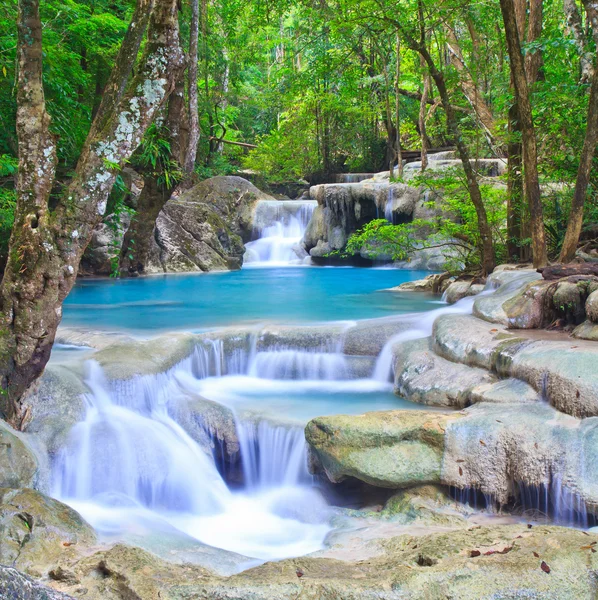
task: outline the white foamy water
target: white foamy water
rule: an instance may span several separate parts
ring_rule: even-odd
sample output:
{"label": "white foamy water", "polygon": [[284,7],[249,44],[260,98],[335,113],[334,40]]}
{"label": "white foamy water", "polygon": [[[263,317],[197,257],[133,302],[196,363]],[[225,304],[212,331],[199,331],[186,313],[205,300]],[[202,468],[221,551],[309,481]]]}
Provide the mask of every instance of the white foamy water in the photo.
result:
{"label": "white foamy water", "polygon": [[294,264],[300,264],[307,255],[299,245],[303,237],[317,203],[311,200],[302,200],[288,201],[259,201],[255,209],[254,224],[254,235],[257,239],[246,244],[246,249],[244,260],[245,264],[275,266],[280,266]]}
{"label": "white foamy water", "polygon": [[262,560],[277,559],[305,554],[321,548],[329,529],[325,504],[317,492],[309,486],[305,459],[305,442],[301,429],[239,423],[238,432],[247,480],[242,491],[232,491],[220,475],[211,456],[168,414],[168,403],[180,390],[176,377],[191,377],[190,368],[198,368],[197,356],[182,362],[179,369],[158,376],[140,377],[130,385],[112,386],[106,381],[100,366],[94,362],[89,362],[86,382],[90,390],[86,418],[73,428],[69,441],[58,457],[54,469],[55,496],[72,505],[102,534],[116,536],[143,528],[165,529],[169,526],[204,543]]}

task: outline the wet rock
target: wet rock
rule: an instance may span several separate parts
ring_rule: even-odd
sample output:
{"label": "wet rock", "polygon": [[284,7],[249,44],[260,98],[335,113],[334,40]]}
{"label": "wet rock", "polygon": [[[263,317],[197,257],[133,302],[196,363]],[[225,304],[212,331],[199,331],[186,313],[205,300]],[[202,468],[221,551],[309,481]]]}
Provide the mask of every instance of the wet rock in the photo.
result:
{"label": "wet rock", "polygon": [[496,356],[499,351],[515,344],[520,344],[523,340],[509,332],[502,326],[497,326],[469,315],[453,315],[449,314],[438,317],[434,323],[432,337],[432,349],[440,356],[451,361],[491,370],[495,367]]}
{"label": "wet rock", "polygon": [[425,277],[424,279],[406,282],[398,286],[389,289],[386,291],[407,292],[443,293],[452,282],[452,279],[447,272],[441,274],[432,274]]}
{"label": "wet rock", "polygon": [[342,350],[345,354],[352,355],[357,355],[378,356],[385,345],[393,336],[413,328],[414,320],[402,318],[387,317],[379,319],[365,320],[358,321],[354,326],[347,329],[343,337]]}
{"label": "wet rock", "polygon": [[74,600],[73,596],[62,593],[39,583],[12,567],[0,565],[0,597],[7,600]]}
{"label": "wet rock", "polygon": [[372,485],[390,488],[397,488],[429,483],[439,483],[442,453],[444,444],[444,432],[448,422],[456,417],[452,415],[414,411],[388,411],[350,417],[341,415],[314,419],[306,426],[306,438],[314,454],[316,463],[333,483],[341,481],[347,477],[354,477]]}
{"label": "wet rock", "polygon": [[453,304],[466,297],[474,296],[483,291],[485,286],[482,284],[476,284],[471,281],[456,281],[449,285],[445,292],[445,299],[448,304]]}
{"label": "wet rock", "polygon": [[0,494],[0,563],[10,564],[37,577],[45,571],[45,567],[57,560],[72,547],[76,546],[77,550],[94,544],[96,539],[94,531],[77,512],[60,502],[31,489],[14,490],[2,488]]}
{"label": "wet rock", "polygon": [[[50,364],[46,368],[42,376],[27,393],[24,400],[30,408],[30,418],[26,427],[26,432],[41,442],[50,456],[54,456],[64,444],[72,427],[83,419],[86,409],[84,396],[88,391],[81,378],[82,370],[78,373],[64,366]],[[19,487],[27,487],[27,483]]]}
{"label": "wet rock", "polygon": [[[484,320],[515,328],[530,328],[541,327],[547,321],[552,323],[552,314],[547,315],[544,302],[545,298],[544,293],[551,287],[550,283],[538,280],[541,276],[537,273],[510,271],[504,271],[497,275],[489,276],[488,283],[492,285],[501,284],[492,295],[481,296],[474,301],[473,310],[474,315]],[[547,303],[548,311],[553,310],[551,302]]]}
{"label": "wet rock", "polygon": [[37,478],[38,464],[37,458],[27,442],[26,437],[21,433],[16,431],[5,422],[0,419],[0,487],[5,488],[15,488],[33,486]]}
{"label": "wet rock", "polygon": [[410,348],[414,351],[396,351],[401,358],[395,360],[395,389],[398,394],[413,402],[434,406],[441,406],[459,408],[469,405],[471,401],[471,390],[481,383],[493,383],[497,378],[486,370],[455,363],[445,359],[426,349],[418,350],[416,345],[412,343],[407,343],[403,346]]}

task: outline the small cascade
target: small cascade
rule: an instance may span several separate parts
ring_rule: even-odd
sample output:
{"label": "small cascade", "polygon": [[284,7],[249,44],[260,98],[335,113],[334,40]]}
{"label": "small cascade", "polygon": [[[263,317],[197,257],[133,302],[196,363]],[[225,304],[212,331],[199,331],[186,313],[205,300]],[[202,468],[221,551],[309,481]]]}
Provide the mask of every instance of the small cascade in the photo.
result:
{"label": "small cascade", "polygon": [[336,183],[344,184],[345,183],[360,183],[360,182],[374,177],[375,173],[341,173],[336,175]]}
{"label": "small cascade", "polygon": [[254,377],[265,379],[306,380],[325,380],[329,381],[349,378],[346,357],[340,353],[313,351],[303,351],[281,348],[275,348],[270,350],[258,352],[249,366],[248,375]]}
{"label": "small cascade", "polygon": [[188,385],[202,377],[224,380],[222,373],[246,370],[251,353],[235,352],[227,358],[221,342],[216,340],[199,346],[193,354],[165,374],[138,377],[128,382],[108,383],[100,366],[94,362],[87,363],[88,409],[84,420],[72,429],[68,442],[54,461],[53,472],[54,496],[73,506],[103,535],[117,536],[149,528],[175,535],[191,536],[204,543],[262,560],[270,560],[302,555],[320,549],[329,530],[326,504],[311,486],[307,470],[306,446],[302,428],[276,426],[271,423],[236,420],[246,481],[242,490],[233,492],[222,477],[212,458],[168,412],[169,404],[178,402]]}
{"label": "small cascade", "polygon": [[394,224],[394,211],[395,205],[394,192],[394,188],[390,185],[388,189],[388,194],[385,206],[385,210],[384,214],[385,218],[389,223]]}
{"label": "small cascade", "polygon": [[311,479],[307,469],[307,450],[303,428],[291,426],[276,425],[263,420],[259,422],[245,421],[237,421],[237,430],[243,463],[244,483],[250,489],[271,488],[281,485],[291,486],[309,483]]}
{"label": "small cascade", "polygon": [[300,200],[284,201],[261,201],[256,205],[254,220],[254,240],[246,244],[244,262],[256,265],[263,264],[273,266],[279,265],[299,264],[307,255],[299,246],[318,202],[310,200]]}
{"label": "small cascade", "polygon": [[471,314],[473,307],[474,301],[483,294],[489,294],[493,291],[488,288],[476,296],[468,297],[462,299],[452,305],[428,312],[422,314],[421,318],[415,326],[390,338],[384,346],[375,364],[374,371],[372,376],[375,381],[386,382],[393,376],[393,348],[397,343],[407,341],[424,338],[430,336],[432,332],[434,321],[440,316],[444,314]]}

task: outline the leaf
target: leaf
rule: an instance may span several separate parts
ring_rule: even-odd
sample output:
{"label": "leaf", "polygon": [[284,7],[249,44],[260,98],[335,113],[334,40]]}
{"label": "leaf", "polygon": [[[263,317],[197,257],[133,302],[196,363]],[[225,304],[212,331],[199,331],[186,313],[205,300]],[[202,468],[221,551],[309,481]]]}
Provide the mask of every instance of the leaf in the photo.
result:
{"label": "leaf", "polygon": [[481,552],[478,550],[472,550],[470,553],[470,557],[477,557],[481,555]]}
{"label": "leaf", "polygon": [[455,462],[459,463],[463,463],[466,461],[462,459],[459,459]]}
{"label": "leaf", "polygon": [[538,553],[534,551],[533,553],[534,557],[539,558],[539,554]]}
{"label": "leaf", "polygon": [[486,446],[486,443],[482,440],[480,440],[480,444],[483,446]]}
{"label": "leaf", "polygon": [[459,467],[459,475],[462,476],[463,476],[463,471],[461,467]]}
{"label": "leaf", "polygon": [[541,569],[547,574],[551,572],[551,570],[550,568],[545,561],[542,561],[541,564]]}
{"label": "leaf", "polygon": [[488,556],[496,554],[506,554],[512,550],[513,546],[508,546],[504,548],[502,549],[504,550],[491,550],[487,552],[484,553],[485,556]]}

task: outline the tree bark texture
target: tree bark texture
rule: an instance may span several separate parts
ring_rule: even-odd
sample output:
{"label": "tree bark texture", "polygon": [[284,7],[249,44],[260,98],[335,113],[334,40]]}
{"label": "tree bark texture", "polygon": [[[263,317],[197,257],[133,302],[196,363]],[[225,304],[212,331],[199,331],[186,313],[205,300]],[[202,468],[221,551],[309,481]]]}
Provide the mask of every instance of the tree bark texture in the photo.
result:
{"label": "tree bark texture", "polygon": [[[21,400],[24,392],[42,372],[48,360],[62,313],[62,303],[74,284],[80,260],[95,227],[103,217],[108,197],[119,169],[137,147],[145,131],[171,91],[184,62],[179,42],[176,0],[157,0],[150,17],[144,54],[128,89],[121,85],[110,103],[114,107],[100,113],[101,123],[94,122],[85,143],[72,180],[52,213],[48,210],[48,198],[55,164],[54,145],[49,137],[41,81],[41,30],[38,0],[19,0],[19,111],[21,116],[18,122],[20,170],[17,195],[17,222],[10,241],[8,262],[0,288],[2,342],[0,346],[0,374],[2,389],[0,409],[6,419],[21,428],[27,420],[28,408]],[[120,54],[113,81],[121,81],[123,73],[132,71],[137,56]],[[39,139],[32,141],[32,133],[40,133]],[[139,0],[147,7],[147,0]]]}
{"label": "tree bark texture", "polygon": [[582,229],[584,208],[596,147],[598,143],[598,76],[593,76],[589,100],[586,133],[579,163],[574,194],[565,237],[559,258],[560,262],[566,263],[574,258]]}
{"label": "tree bark texture", "polygon": [[518,110],[522,136],[522,157],[524,177],[524,188],[530,210],[533,263],[536,268],[547,265],[547,255],[541,198],[537,165],[537,146],[524,59],[522,52],[515,11],[515,6],[513,0],[500,0],[510,61],[513,82]]}
{"label": "tree bark texture", "polygon": [[567,22],[567,28],[576,45],[579,56],[580,66],[580,83],[586,83],[590,81],[592,77],[594,69],[592,52],[588,48],[588,44],[582,21],[581,15],[576,0],[564,0],[564,10]]}
{"label": "tree bark texture", "polygon": [[188,73],[188,105],[189,121],[188,144],[184,164],[184,171],[189,178],[194,170],[200,135],[199,125],[198,92],[197,84],[198,80],[198,59],[199,27],[200,15],[199,0],[192,0],[191,4],[192,8],[192,14],[190,26],[189,56]]}

